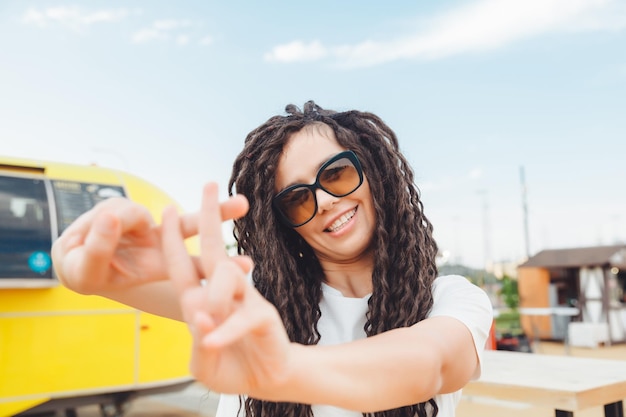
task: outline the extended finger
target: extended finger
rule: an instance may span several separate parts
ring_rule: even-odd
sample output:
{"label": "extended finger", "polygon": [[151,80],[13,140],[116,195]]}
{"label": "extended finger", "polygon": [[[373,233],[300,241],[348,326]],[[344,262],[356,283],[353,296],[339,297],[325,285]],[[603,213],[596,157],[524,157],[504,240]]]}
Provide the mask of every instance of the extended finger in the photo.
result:
{"label": "extended finger", "polygon": [[243,288],[243,293],[242,297],[245,299],[240,307],[224,321],[209,333],[203,337],[201,344],[205,347],[215,349],[219,349],[229,345],[250,334],[264,331],[274,324],[280,325],[280,319],[274,307],[250,286]]}
{"label": "extended finger", "polygon": [[128,232],[137,233],[141,233],[146,232],[153,228],[156,224],[150,212],[145,206],[135,203],[133,203],[128,200],[129,204],[123,204],[116,206],[113,212],[119,219],[121,226],[121,230],[123,234]]}
{"label": "extended finger", "polygon": [[225,260],[219,262],[215,265],[213,277],[207,282],[206,295],[207,310],[213,320],[218,328],[223,322],[231,320],[231,315],[237,314],[237,310],[241,307],[248,285],[241,267],[231,260]]}
{"label": "extended finger", "polygon": [[[240,267],[244,274],[249,274],[252,270],[254,265],[252,260],[249,256],[241,255],[236,256],[232,256],[231,259],[234,262]],[[197,256],[191,255],[191,259],[193,263],[196,273],[197,277],[204,277],[200,258]]]}
{"label": "extended finger", "polygon": [[116,217],[120,220],[123,232],[127,230],[144,229],[153,226],[154,222],[148,210],[144,207],[126,198],[120,197],[109,198],[99,203],[90,210],[82,214],[75,220],[71,224],[64,232],[62,236],[68,234],[86,235],[92,227],[96,219],[100,216],[106,213]]}
{"label": "extended finger", "polygon": [[215,329],[216,325],[214,320],[212,319],[210,315],[203,311],[196,311],[192,318],[192,322],[189,327],[195,342],[199,344],[205,336]]}
{"label": "extended finger", "polygon": [[[189,329],[195,339],[199,340],[201,336],[198,332],[198,327],[195,318],[201,314],[210,317],[206,310],[207,303],[206,300],[206,289],[202,287],[198,287],[186,290],[184,294],[180,298],[180,303],[183,314],[184,321],[188,324]],[[200,329],[205,333],[209,331]]]}
{"label": "extended finger", "polygon": [[75,234],[85,236],[93,225],[95,219],[102,211],[109,211],[108,208],[116,204],[125,204],[120,200],[126,200],[123,198],[110,198],[99,203],[91,209],[77,217],[63,232],[62,236],[71,234]]}
{"label": "extended finger", "polygon": [[[221,203],[220,204],[220,213],[222,222],[243,217],[247,213],[249,206],[248,200],[242,195],[236,195]],[[182,233],[185,238],[198,234],[199,213],[189,213],[181,216],[181,227]]]}
{"label": "extended finger", "polygon": [[217,262],[214,268],[214,272],[211,278],[207,280],[206,289],[206,304],[208,312],[218,325],[226,319],[237,307],[240,303],[245,289],[245,277],[241,267],[229,259]]}
{"label": "extended finger", "polygon": [[201,209],[199,220],[200,243],[201,253],[201,261],[204,275],[208,280],[213,274],[213,267],[220,261],[228,257],[222,234],[222,221],[220,213],[220,207],[218,199],[218,189],[216,183],[208,183],[203,190]]}
{"label": "extended finger", "polygon": [[200,280],[193,260],[188,254],[180,228],[180,222],[175,207],[169,206],[163,211],[162,232],[162,245],[167,272],[170,279],[181,296],[186,290],[200,286]]}

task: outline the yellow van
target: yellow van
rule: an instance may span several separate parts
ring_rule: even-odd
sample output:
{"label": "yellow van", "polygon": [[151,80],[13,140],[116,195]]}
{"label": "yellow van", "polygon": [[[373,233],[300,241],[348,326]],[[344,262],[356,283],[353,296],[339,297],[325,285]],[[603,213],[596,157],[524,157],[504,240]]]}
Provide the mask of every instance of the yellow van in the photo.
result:
{"label": "yellow van", "polygon": [[157,392],[180,390],[192,382],[188,369],[191,340],[183,324],[148,314],[100,297],[78,295],[61,286],[55,277],[50,256],[51,244],[77,217],[104,199],[115,196],[125,196],[146,206],[158,222],[162,209],[173,201],[154,185],[128,173],[100,167],[33,161],[0,156],[0,416],[29,415],[64,410],[68,416],[74,414],[77,406],[99,403],[105,415],[121,415],[127,401],[137,396]]}

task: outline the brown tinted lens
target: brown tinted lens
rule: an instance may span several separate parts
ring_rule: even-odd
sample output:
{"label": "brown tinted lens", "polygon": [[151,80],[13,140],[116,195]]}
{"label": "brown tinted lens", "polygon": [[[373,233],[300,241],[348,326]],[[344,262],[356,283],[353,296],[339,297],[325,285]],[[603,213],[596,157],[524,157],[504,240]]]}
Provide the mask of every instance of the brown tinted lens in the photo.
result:
{"label": "brown tinted lens", "polygon": [[280,209],[285,216],[294,224],[300,224],[309,220],[315,213],[315,201],[313,193],[308,188],[303,187],[292,190],[281,197],[279,204]]}
{"label": "brown tinted lens", "polygon": [[354,191],[359,186],[360,180],[358,172],[351,161],[345,157],[327,166],[320,175],[319,180],[321,187],[325,190],[337,196],[341,196],[346,195]]}

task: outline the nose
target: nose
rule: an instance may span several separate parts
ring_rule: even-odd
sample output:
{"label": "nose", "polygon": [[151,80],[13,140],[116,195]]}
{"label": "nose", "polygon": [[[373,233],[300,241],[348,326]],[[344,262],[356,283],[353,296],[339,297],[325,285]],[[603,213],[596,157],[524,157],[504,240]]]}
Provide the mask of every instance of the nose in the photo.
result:
{"label": "nose", "polygon": [[315,190],[315,194],[317,202],[318,208],[318,214],[328,210],[332,208],[332,207],[339,199],[339,197],[336,197],[328,193],[322,189],[320,188]]}

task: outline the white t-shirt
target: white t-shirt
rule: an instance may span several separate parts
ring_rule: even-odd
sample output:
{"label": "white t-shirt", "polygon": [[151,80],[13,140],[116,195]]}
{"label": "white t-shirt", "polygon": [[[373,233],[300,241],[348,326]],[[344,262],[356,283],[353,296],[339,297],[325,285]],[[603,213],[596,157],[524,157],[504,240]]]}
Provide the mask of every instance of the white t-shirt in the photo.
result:
{"label": "white t-shirt", "polygon": [[[461,275],[440,276],[433,282],[433,307],[428,317],[441,316],[454,317],[466,325],[472,335],[480,363],[482,363],[482,355],[492,321],[492,308],[490,300],[483,290],[474,285]],[[318,322],[318,329],[321,335],[318,345],[330,345],[344,343],[367,337],[364,331],[369,295],[363,298],[348,298],[343,296],[341,292],[323,283],[323,296],[320,304],[321,316]],[[453,393],[438,395],[434,398],[439,408],[438,417],[454,417],[456,407],[461,396],[461,390]],[[221,395],[216,417],[244,417],[244,412],[237,414],[240,404],[238,395]],[[313,405],[312,409],[315,417],[361,417],[362,413],[324,405]],[[473,379],[480,377],[480,365],[474,373]]]}

